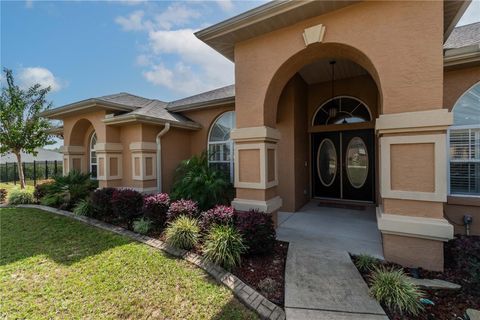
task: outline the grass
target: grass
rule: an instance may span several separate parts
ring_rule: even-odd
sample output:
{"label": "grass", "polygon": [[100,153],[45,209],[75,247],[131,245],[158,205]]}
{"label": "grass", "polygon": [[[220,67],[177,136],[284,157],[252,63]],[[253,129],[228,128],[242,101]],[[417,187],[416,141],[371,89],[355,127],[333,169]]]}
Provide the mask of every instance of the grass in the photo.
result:
{"label": "grass", "polygon": [[[18,181],[15,186],[13,182],[9,182],[8,184],[6,183],[0,183],[0,189],[6,189],[8,193],[9,193],[14,190],[20,190],[20,184]],[[32,193],[34,192],[34,190],[33,181],[26,181],[26,190]]]}
{"label": "grass", "polygon": [[150,318],[175,319],[255,319],[256,315],[235,299],[228,289],[215,282],[202,271],[185,261],[172,258],[143,244],[128,239],[69,219],[36,209],[16,208],[1,208],[0,213],[0,295],[2,299],[0,306],[0,318],[5,319],[65,319],[69,318],[110,319],[143,319]]}

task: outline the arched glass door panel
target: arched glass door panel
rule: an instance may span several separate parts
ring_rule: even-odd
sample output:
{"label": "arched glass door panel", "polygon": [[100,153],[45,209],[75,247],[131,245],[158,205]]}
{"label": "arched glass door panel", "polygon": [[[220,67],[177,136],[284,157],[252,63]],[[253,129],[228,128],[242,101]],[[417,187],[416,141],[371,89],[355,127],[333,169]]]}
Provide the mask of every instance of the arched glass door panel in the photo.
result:
{"label": "arched glass door panel", "polygon": [[336,97],[328,101],[319,107],[314,116],[313,126],[314,125],[349,124],[353,123],[368,122],[372,119],[369,109],[362,101],[352,97],[341,97]]}

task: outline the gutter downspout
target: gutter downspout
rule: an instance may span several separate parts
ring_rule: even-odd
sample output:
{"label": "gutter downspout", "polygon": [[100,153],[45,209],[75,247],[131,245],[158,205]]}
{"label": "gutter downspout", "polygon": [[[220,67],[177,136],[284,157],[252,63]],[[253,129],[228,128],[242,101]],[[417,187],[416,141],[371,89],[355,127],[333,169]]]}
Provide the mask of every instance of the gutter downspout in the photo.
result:
{"label": "gutter downspout", "polygon": [[161,137],[167,133],[170,129],[170,123],[167,122],[162,130],[157,134],[156,139],[156,158],[157,188],[157,192],[162,192],[162,173],[161,144]]}

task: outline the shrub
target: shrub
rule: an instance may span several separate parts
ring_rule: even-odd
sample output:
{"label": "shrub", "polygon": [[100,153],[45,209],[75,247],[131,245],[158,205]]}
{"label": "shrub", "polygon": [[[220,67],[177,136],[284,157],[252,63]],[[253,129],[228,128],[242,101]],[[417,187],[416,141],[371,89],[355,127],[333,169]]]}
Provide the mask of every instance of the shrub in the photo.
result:
{"label": "shrub", "polygon": [[378,266],[379,262],[379,260],[378,259],[367,254],[361,254],[357,256],[356,255],[354,263],[356,267],[361,271],[370,271],[374,270],[374,268]]}
{"label": "shrub", "polygon": [[37,185],[35,187],[33,194],[37,202],[40,202],[43,197],[47,194],[47,190],[51,184],[52,185],[55,181],[52,179],[48,180],[45,180],[40,183],[37,183]]}
{"label": "shrub", "polygon": [[148,218],[154,225],[162,227],[166,222],[168,207],[169,209],[170,199],[167,193],[159,193],[157,194],[149,195],[144,198],[143,203],[142,213],[144,217]]}
{"label": "shrub", "polygon": [[132,189],[115,189],[112,195],[111,201],[113,213],[118,220],[124,221],[130,224],[134,218],[140,215],[143,204],[143,196],[138,192]]}
{"label": "shrub", "polygon": [[135,220],[133,223],[133,230],[138,233],[145,235],[146,234],[150,231],[152,224],[152,222],[148,219],[142,218],[138,220]]}
{"label": "shrub", "polygon": [[59,208],[64,209],[66,209],[67,204],[70,203],[70,196],[68,192],[69,191],[58,191],[60,192],[49,194],[51,193],[48,193],[40,199],[40,204],[47,206]]}
{"label": "shrub", "polygon": [[230,270],[234,267],[240,264],[241,256],[247,249],[243,242],[242,236],[233,226],[223,225],[214,225],[209,232],[206,240],[204,244],[204,254],[207,259],[224,267],[225,269]]}
{"label": "shrub", "polygon": [[[54,177],[54,182],[45,184],[42,188],[41,186],[38,191],[41,203],[47,205],[47,203],[52,206],[67,210],[71,210],[79,201],[86,198],[90,192],[97,188],[98,182],[90,179],[90,174],[85,174],[75,171],[70,171],[67,175]],[[47,199],[43,198],[50,197]]]}
{"label": "shrub", "polygon": [[82,199],[84,200],[80,200],[74,208],[73,211],[74,214],[82,216],[92,216],[94,209],[92,204],[90,200],[88,200]]}
{"label": "shrub", "polygon": [[93,217],[101,219],[108,222],[114,220],[113,210],[111,201],[115,188],[108,187],[106,188],[98,189],[93,192],[90,197],[92,203],[93,209]]}
{"label": "shrub", "polygon": [[233,198],[234,190],[229,178],[225,173],[213,167],[209,167],[207,155],[204,151],[200,156],[194,156],[187,160],[182,161],[176,170],[171,196],[174,200],[183,199],[191,199],[197,202],[200,210],[204,211],[209,209],[218,204],[223,204],[228,205]]}
{"label": "shrub", "polygon": [[409,314],[416,315],[423,310],[423,306],[420,300],[423,296],[423,294],[416,285],[409,281],[405,273],[400,269],[395,270],[394,268],[389,269],[383,268],[377,268],[372,273],[370,277],[370,294],[378,301],[386,306],[391,310],[396,311],[402,314]]}
{"label": "shrub", "polygon": [[182,200],[178,200],[171,203],[167,213],[168,220],[171,221],[182,215],[184,216],[196,218],[198,215],[198,208],[197,203],[191,200],[187,200],[181,199]]}
{"label": "shrub", "polygon": [[34,203],[34,199],[32,193],[29,192],[25,190],[14,190],[9,193],[8,198],[8,203],[11,205],[27,204],[31,204]]}
{"label": "shrub", "polygon": [[446,255],[451,259],[446,259],[446,263],[451,267],[455,268],[466,275],[468,278],[468,282],[467,286],[471,288],[476,292],[480,292],[480,236],[473,236],[457,235],[456,238],[450,241],[446,245]]}
{"label": "shrub", "polygon": [[180,216],[175,220],[169,223],[168,227],[166,229],[165,234],[166,240],[168,244],[178,248],[189,250],[195,246],[199,242],[200,231],[197,220],[193,218],[185,216]]}
{"label": "shrub", "polygon": [[272,250],[275,242],[275,230],[272,215],[267,213],[256,211],[258,210],[252,210],[248,211],[235,211],[234,216],[235,225],[241,234],[245,242],[245,244],[248,248],[248,254],[263,254]]}
{"label": "shrub", "polygon": [[2,188],[0,190],[0,204],[4,203],[6,200],[7,194],[7,190]]}
{"label": "shrub", "polygon": [[219,225],[227,225],[232,223],[233,219],[234,211],[233,207],[224,206],[220,205],[214,208],[202,213],[201,216],[201,224],[202,230],[206,231],[212,226],[216,224]]}

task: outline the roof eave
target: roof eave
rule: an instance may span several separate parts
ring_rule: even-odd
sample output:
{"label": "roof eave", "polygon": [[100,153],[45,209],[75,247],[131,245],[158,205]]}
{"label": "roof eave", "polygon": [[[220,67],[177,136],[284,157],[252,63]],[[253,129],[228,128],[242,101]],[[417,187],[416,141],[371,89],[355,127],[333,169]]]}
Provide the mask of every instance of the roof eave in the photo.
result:
{"label": "roof eave", "polygon": [[93,107],[97,107],[104,108],[109,110],[124,111],[132,111],[137,109],[137,107],[126,106],[126,105],[110,102],[105,101],[97,99],[89,99],[78,102],[70,104],[60,107],[53,109],[47,110],[41,113],[40,116],[55,119],[65,115],[71,113],[84,110]]}
{"label": "roof eave", "polygon": [[180,112],[189,111],[207,108],[215,107],[230,104],[234,104],[235,102],[235,96],[231,96],[233,97],[229,97],[220,99],[211,100],[197,103],[188,104],[172,107],[167,107],[166,109],[173,112]]}
{"label": "roof eave", "polygon": [[107,125],[120,125],[134,122],[161,125],[168,123],[173,127],[191,130],[198,130],[202,128],[201,125],[193,122],[189,123],[181,123],[173,121],[151,117],[144,115],[132,114],[123,115],[109,118],[101,120]]}
{"label": "roof eave", "polygon": [[444,57],[444,68],[448,69],[460,66],[469,65],[473,65],[480,64],[480,44],[473,45],[459,48],[449,49],[445,50]]}
{"label": "roof eave", "polygon": [[455,15],[446,28],[444,32],[444,42],[446,42],[451,33],[464,14],[468,7],[471,3],[472,0],[462,0],[462,4],[458,10]]}

